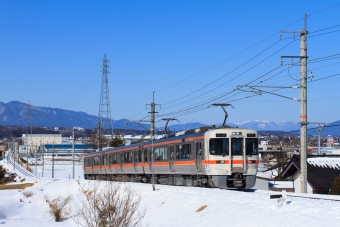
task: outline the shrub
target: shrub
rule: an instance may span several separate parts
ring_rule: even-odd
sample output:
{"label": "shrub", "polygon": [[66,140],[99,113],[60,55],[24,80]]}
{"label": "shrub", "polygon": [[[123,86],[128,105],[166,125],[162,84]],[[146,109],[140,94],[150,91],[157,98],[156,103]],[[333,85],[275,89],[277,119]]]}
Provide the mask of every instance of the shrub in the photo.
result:
{"label": "shrub", "polygon": [[331,190],[331,194],[334,195],[340,195],[340,177],[335,177],[333,183],[332,189]]}
{"label": "shrub", "polygon": [[139,213],[138,209],[141,199],[141,195],[125,184],[120,182],[108,181],[100,187],[101,181],[96,181],[92,182],[90,180],[86,186],[79,184],[79,200],[74,204],[77,208],[77,213],[74,219],[78,226],[95,227],[99,226],[116,227],[125,227],[140,226],[145,214],[145,210]]}
{"label": "shrub", "polygon": [[54,218],[56,222],[59,222],[69,213],[67,207],[66,207],[67,205],[70,201],[72,197],[70,196],[68,196],[64,198],[59,196],[53,199],[51,199],[47,196],[45,196],[46,201],[49,203],[50,208],[50,212]]}

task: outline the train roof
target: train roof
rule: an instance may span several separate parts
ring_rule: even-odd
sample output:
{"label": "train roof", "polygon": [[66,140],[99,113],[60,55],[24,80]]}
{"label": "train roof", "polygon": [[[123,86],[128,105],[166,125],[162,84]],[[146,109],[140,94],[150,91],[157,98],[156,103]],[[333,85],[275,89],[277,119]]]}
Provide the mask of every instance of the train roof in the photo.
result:
{"label": "train roof", "polygon": [[[203,136],[206,132],[213,130],[224,129],[241,129],[245,130],[242,128],[237,128],[226,126],[228,127],[217,127],[219,128],[211,127],[202,127],[179,132],[160,139],[147,141],[138,143],[133,143],[128,145],[124,145],[119,147],[112,148],[112,147],[105,148],[102,150],[89,153],[84,155],[85,156],[90,156],[94,154],[105,153],[116,150],[120,150],[124,149],[125,150],[129,150],[129,148],[140,148],[142,145],[145,146],[151,145],[152,143],[156,145],[161,143],[161,144],[169,142],[175,140],[179,140],[183,139],[192,138]],[[252,130],[250,131],[254,131],[256,130]]]}

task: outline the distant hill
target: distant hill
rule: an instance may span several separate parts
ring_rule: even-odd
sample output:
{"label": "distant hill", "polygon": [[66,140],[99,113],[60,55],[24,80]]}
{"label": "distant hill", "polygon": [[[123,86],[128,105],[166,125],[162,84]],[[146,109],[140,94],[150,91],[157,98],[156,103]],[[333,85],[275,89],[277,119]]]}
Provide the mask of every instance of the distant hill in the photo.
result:
{"label": "distant hill", "polygon": [[[98,117],[94,115],[90,115],[84,112],[80,112],[47,107],[31,106],[32,114],[32,126],[51,127],[72,127],[76,126],[84,128],[95,128],[98,120]],[[0,125],[10,125],[27,126],[27,104],[16,101],[12,101],[7,103],[0,102]],[[278,123],[270,121],[265,121],[256,120],[240,123],[226,123],[232,127],[248,128],[260,131],[279,131],[299,133],[300,125],[296,122],[287,121]],[[150,128],[150,124],[140,124],[142,127],[135,123],[130,122],[125,119],[118,120],[112,120],[114,129],[126,129],[143,130]],[[209,125],[197,122],[192,123],[176,124],[167,127],[170,130],[177,130],[175,131],[186,130],[201,127]],[[322,130],[322,135],[329,135],[336,136],[340,135],[340,120],[329,124]],[[317,134],[315,129],[316,125],[309,125],[308,135],[313,135]],[[160,128],[156,128],[156,130],[160,130]]]}

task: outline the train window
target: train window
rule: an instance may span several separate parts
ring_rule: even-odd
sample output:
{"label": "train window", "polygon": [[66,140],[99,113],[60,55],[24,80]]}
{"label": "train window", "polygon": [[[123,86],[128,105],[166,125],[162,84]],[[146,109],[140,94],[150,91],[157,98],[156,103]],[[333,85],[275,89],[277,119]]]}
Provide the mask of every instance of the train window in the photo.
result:
{"label": "train window", "polygon": [[210,139],[209,144],[209,150],[211,155],[229,155],[229,139],[227,138],[212,138],[214,139]]}
{"label": "train window", "polygon": [[132,151],[127,151],[129,152],[125,152],[124,155],[124,162],[127,163],[132,162],[132,158],[133,154],[132,156]]}
{"label": "train window", "polygon": [[99,157],[97,156],[95,156],[93,160],[94,163],[93,164],[94,166],[98,166],[99,164]]}
{"label": "train window", "polygon": [[191,156],[191,144],[183,144],[181,145],[176,145],[176,159],[189,159],[193,158]]}
{"label": "train window", "polygon": [[234,155],[242,155],[243,145],[242,147],[243,143],[243,138],[231,138],[231,154]]}
{"label": "train window", "polygon": [[258,139],[256,138],[246,138],[246,155],[257,155],[258,153]]}
{"label": "train window", "polygon": [[85,166],[91,166],[91,158],[86,158],[85,161]]}
{"label": "train window", "polygon": [[158,147],[160,148],[156,148],[155,151],[155,161],[160,161],[167,160],[167,148],[165,147]]}
{"label": "train window", "polygon": [[117,164],[118,162],[118,154],[111,154],[111,164]]}

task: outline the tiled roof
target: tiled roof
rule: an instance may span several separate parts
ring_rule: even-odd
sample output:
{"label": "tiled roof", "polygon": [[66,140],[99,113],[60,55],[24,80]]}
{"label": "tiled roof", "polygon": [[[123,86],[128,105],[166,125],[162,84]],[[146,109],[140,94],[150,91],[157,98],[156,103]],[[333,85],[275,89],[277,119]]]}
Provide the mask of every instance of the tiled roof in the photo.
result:
{"label": "tiled roof", "polygon": [[[317,155],[313,156],[307,156],[307,180],[313,189],[330,189],[333,184],[334,178],[340,176],[340,155]],[[298,172],[300,172],[300,155],[294,155],[291,160],[283,170],[281,176],[285,178],[293,176]]]}

